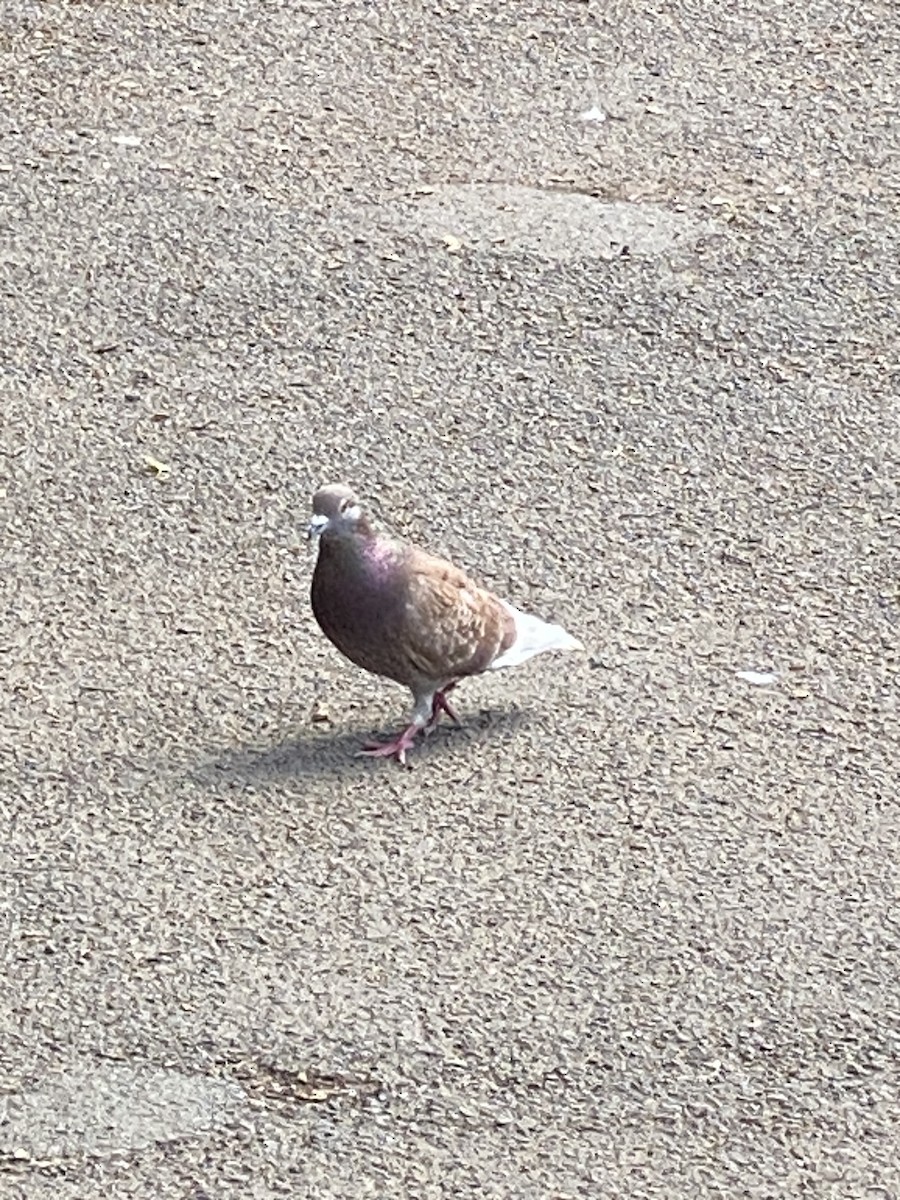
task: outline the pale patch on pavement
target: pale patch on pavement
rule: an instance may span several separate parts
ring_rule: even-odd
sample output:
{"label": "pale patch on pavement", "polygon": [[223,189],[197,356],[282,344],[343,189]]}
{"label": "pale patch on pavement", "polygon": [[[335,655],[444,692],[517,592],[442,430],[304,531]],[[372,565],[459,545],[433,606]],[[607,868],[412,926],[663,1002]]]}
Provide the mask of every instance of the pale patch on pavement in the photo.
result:
{"label": "pale patch on pavement", "polygon": [[417,198],[409,214],[421,232],[440,237],[445,244],[450,237],[464,246],[510,253],[528,253],[550,260],[614,259],[623,255],[655,256],[678,245],[689,245],[712,227],[683,212],[677,212],[656,204],[619,201],[607,202],[579,191],[521,186],[513,184],[447,185]]}
{"label": "pale patch on pavement", "polygon": [[248,1107],[244,1090],[229,1081],[201,1075],[186,1075],[174,1070],[135,1068],[123,1064],[78,1062],[43,1080],[37,1088],[0,1096],[0,1155],[16,1158],[56,1159],[76,1155],[103,1156],[208,1133],[227,1124]]}

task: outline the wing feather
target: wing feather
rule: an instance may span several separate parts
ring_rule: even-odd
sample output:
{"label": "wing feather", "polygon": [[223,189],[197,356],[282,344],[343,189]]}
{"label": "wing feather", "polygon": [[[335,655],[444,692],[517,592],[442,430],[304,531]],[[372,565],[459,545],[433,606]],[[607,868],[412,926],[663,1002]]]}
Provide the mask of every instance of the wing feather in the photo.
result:
{"label": "wing feather", "polygon": [[407,561],[408,587],[405,631],[406,650],[410,658],[427,678],[434,680],[457,678],[485,671],[494,658],[511,643],[514,635],[513,623],[508,611],[497,597],[471,580],[463,571],[446,561],[419,550],[413,550]]}

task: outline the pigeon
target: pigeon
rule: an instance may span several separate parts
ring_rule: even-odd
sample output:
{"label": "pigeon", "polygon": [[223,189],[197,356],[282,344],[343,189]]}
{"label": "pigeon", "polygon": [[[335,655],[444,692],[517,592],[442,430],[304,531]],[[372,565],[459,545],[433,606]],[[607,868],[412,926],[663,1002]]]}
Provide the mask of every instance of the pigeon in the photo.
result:
{"label": "pigeon", "polygon": [[318,542],[318,554],[311,582],[311,604],[316,620],[327,638],[356,666],[410,688],[414,702],[410,724],[390,741],[366,743],[359,754],[394,759],[405,766],[406,756],[419,734],[434,731],[443,713],[458,725],[460,720],[446,697],[462,679],[491,670],[514,666],[543,651],[580,649],[582,644],[562,628],[521,611],[474,582],[452,563],[382,534],[373,527],[353,489],[343,483],[322,486],[313,496],[307,537]]}

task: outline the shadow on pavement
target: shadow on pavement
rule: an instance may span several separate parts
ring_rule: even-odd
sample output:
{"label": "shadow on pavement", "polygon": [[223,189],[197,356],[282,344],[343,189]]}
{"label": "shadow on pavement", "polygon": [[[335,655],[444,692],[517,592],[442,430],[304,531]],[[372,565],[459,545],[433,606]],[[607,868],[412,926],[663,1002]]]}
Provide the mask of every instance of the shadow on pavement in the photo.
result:
{"label": "shadow on pavement", "polygon": [[[332,734],[320,731],[300,734],[270,747],[258,746],[239,748],[225,752],[199,766],[198,775],[257,781],[267,779],[358,775],[361,771],[378,772],[387,769],[397,772],[402,770],[396,762],[362,757],[357,754],[364,743],[374,740],[386,740],[394,732],[393,728],[376,731],[360,728],[352,731]],[[448,755],[470,753],[474,744],[488,744],[492,738],[506,737],[529,720],[529,713],[518,709],[500,712],[484,710],[457,729],[449,724],[442,725],[430,736],[419,741],[408,756],[408,769],[415,770],[418,764]]]}

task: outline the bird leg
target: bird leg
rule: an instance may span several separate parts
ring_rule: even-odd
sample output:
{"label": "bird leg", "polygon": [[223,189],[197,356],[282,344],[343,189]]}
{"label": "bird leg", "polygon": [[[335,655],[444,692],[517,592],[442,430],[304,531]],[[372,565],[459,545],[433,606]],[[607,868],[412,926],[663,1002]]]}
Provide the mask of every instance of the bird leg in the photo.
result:
{"label": "bird leg", "polygon": [[367,743],[357,752],[357,756],[368,756],[378,758],[394,758],[402,765],[406,765],[406,752],[413,746],[415,739],[422,729],[422,724],[413,722],[390,742],[373,742]]}
{"label": "bird leg", "polygon": [[459,727],[461,722],[456,712],[446,699],[447,694],[457,686],[457,681],[453,681],[435,693],[432,700],[432,708],[430,717],[424,728],[426,734],[431,733],[439,724],[441,713],[445,713]]}
{"label": "bird leg", "polygon": [[431,701],[431,712],[429,718],[423,723],[423,714],[417,709],[418,718],[392,740],[385,742],[368,742],[357,752],[358,756],[366,756],[380,758],[394,758],[402,765],[406,765],[406,752],[411,749],[419,733],[429,734],[437,727],[442,712],[447,714],[457,725],[461,725],[459,717],[445,697],[456,686],[458,681],[454,680],[441,689],[435,692]]}

